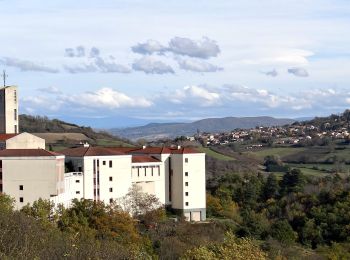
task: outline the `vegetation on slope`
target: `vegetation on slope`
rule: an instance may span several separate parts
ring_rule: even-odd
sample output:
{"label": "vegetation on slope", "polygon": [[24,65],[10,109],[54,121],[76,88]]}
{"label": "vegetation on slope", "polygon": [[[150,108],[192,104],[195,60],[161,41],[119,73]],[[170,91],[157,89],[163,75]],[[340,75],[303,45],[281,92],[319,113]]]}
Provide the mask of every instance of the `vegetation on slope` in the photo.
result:
{"label": "vegetation on slope", "polygon": [[[91,127],[79,126],[75,124],[68,123],[57,119],[49,119],[46,117],[35,116],[25,115],[20,115],[20,132],[39,133],[49,133],[56,134],[55,137],[57,136],[57,133],[71,133],[71,136],[67,135],[62,135],[61,140],[52,143],[46,142],[54,148],[62,148],[69,145],[75,144],[82,140],[77,140],[73,134],[79,133],[85,135],[89,139],[89,143],[93,145],[114,146],[128,146],[132,145],[130,141],[116,137],[104,131],[94,131]],[[50,139],[48,136],[48,140]]]}

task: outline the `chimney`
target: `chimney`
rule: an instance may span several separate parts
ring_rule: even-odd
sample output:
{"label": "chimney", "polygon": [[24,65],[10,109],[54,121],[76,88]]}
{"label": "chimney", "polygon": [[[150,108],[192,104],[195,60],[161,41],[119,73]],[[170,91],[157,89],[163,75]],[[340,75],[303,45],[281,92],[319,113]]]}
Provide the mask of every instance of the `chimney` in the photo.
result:
{"label": "chimney", "polygon": [[146,149],[146,145],[144,145],[143,144],[142,149]]}
{"label": "chimney", "polygon": [[177,149],[180,150],[181,148],[180,144],[179,146],[178,144]]}
{"label": "chimney", "polygon": [[90,146],[88,142],[85,142],[83,145],[83,147],[89,147]]}

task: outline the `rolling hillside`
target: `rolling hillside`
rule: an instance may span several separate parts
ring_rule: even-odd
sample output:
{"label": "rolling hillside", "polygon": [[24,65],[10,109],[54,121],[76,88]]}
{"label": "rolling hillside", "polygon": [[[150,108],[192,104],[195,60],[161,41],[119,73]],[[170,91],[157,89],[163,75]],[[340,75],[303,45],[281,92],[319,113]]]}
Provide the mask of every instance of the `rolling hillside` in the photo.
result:
{"label": "rolling hillside", "polygon": [[60,120],[54,119],[49,119],[46,117],[24,115],[20,115],[19,119],[20,121],[20,132],[25,132],[32,133],[40,137],[45,139],[47,144],[55,150],[76,144],[80,142],[80,141],[87,142],[92,145],[115,146],[128,146],[132,145],[128,140],[116,137],[106,132],[98,132],[94,131],[91,127],[79,126],[75,124],[65,122]]}
{"label": "rolling hillside", "polygon": [[253,128],[257,126],[273,126],[289,124],[293,123],[296,120],[288,119],[279,119],[271,117],[244,117],[240,118],[236,117],[227,117],[223,118],[211,118],[199,120],[191,123],[153,123],[145,125],[145,126],[120,129],[116,128],[110,130],[111,133],[132,140],[136,140],[142,138],[150,140],[155,139],[168,138],[172,138],[183,135],[193,135],[198,130],[205,132],[223,132],[230,131],[237,128],[246,129]]}

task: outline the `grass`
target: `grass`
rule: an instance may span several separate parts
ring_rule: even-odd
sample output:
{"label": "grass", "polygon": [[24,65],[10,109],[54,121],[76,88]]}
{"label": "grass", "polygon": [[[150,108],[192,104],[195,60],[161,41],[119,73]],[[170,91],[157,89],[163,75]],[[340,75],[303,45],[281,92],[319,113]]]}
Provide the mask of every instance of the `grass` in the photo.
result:
{"label": "grass", "polygon": [[231,161],[235,160],[234,158],[218,153],[214,151],[209,148],[201,147],[199,147],[196,149],[202,152],[206,153],[206,155],[214,158],[218,160],[227,161]]}
{"label": "grass", "polygon": [[289,155],[294,154],[305,151],[307,149],[305,148],[286,147],[279,147],[277,148],[268,148],[261,150],[252,152],[248,152],[251,154],[261,159],[263,159],[267,156],[272,155],[277,155],[281,157],[283,157]]}

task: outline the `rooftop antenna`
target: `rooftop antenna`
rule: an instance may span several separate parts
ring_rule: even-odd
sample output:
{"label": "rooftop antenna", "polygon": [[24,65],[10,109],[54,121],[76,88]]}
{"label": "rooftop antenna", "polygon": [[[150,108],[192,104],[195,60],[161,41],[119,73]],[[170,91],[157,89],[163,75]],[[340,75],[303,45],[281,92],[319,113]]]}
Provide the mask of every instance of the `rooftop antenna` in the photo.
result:
{"label": "rooftop antenna", "polygon": [[5,70],[3,70],[2,79],[3,77],[3,86],[6,87],[6,78],[9,76],[7,75]]}

